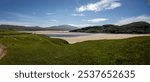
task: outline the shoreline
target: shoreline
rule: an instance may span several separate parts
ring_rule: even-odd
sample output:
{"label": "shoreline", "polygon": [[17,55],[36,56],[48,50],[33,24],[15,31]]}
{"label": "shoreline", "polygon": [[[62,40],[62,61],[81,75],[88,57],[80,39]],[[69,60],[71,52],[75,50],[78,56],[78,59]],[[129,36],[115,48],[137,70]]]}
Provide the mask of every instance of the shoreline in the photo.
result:
{"label": "shoreline", "polygon": [[86,36],[82,36],[72,37],[50,37],[53,38],[57,38],[65,40],[70,44],[74,44],[74,43],[87,41],[94,40],[103,40],[118,39],[123,39],[135,37],[142,36],[150,36],[150,34],[117,34],[103,33],[80,33],[76,32],[78,33],[74,32],[62,31],[25,31],[27,32],[35,34],[44,34],[42,35],[51,34],[88,34]]}
{"label": "shoreline", "polygon": [[[96,34],[94,35],[87,36],[73,37],[58,37],[61,39],[66,40],[69,44],[73,44],[79,42],[89,41],[94,40],[105,40],[118,39],[123,39],[135,37],[146,36],[150,36],[150,34],[148,35],[136,35],[122,34]],[[52,37],[55,38],[59,38],[57,37]]]}

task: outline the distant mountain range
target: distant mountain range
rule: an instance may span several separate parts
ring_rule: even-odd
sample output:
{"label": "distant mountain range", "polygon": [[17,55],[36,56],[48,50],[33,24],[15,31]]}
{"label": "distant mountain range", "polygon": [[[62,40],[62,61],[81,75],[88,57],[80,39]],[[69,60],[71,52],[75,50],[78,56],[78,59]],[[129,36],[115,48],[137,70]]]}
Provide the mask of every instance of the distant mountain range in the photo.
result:
{"label": "distant mountain range", "polygon": [[73,26],[67,25],[62,25],[58,26],[54,26],[45,28],[51,30],[56,30],[65,31],[78,29],[78,28]]}
{"label": "distant mountain range", "polygon": [[24,26],[10,25],[0,25],[0,30],[11,30],[26,31],[63,31],[78,32],[94,33],[122,33],[137,34],[150,34],[150,24],[146,22],[141,21],[139,22],[134,22],[129,24],[123,25],[120,26],[116,25],[109,24],[101,26],[91,26],[83,28],[80,28],[80,29],[76,27],[68,25],[64,25],[56,26],[46,27],[44,28],[36,26],[37,27],[30,27],[32,26],[28,27]]}
{"label": "distant mountain range", "polygon": [[120,26],[116,25],[110,25],[112,24],[100,26],[92,26],[83,28],[70,31],[71,32],[79,32],[94,33],[122,33],[137,34],[149,34],[150,32],[150,24],[146,22],[141,21],[139,22],[135,22],[128,24]]}
{"label": "distant mountain range", "polygon": [[36,26],[34,27],[30,27],[32,26],[28,27],[24,26],[10,25],[0,25],[0,30],[12,30],[25,31],[37,31],[44,30],[42,31],[47,30],[61,31],[68,31],[78,29],[78,28],[73,26],[67,25],[54,26],[50,27],[46,27],[44,28]]}

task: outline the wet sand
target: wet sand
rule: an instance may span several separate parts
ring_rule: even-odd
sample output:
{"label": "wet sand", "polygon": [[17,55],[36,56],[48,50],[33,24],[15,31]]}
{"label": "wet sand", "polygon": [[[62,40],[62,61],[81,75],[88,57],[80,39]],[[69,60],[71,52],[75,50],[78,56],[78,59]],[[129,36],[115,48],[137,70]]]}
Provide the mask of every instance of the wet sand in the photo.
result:
{"label": "wet sand", "polygon": [[[134,37],[141,36],[150,36],[150,34],[113,34],[99,33],[94,33],[96,34],[90,33],[92,34],[87,33],[88,34],[86,36],[82,36],[72,37],[51,37],[54,38],[58,38],[63,39],[67,41],[71,44],[75,43],[80,42],[91,40],[97,40],[112,39],[122,39]],[[30,33],[39,34],[77,34],[77,33],[64,31],[30,31]],[[86,33],[78,33],[79,34],[86,34]]]}

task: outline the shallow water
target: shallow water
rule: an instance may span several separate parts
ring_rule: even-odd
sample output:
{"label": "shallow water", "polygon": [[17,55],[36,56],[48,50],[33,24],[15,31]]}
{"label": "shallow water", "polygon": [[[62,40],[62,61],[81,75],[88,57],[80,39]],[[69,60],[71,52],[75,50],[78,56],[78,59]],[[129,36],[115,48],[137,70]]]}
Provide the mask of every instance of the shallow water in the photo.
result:
{"label": "shallow water", "polygon": [[44,34],[50,37],[75,37],[84,36],[88,36],[90,34],[86,34],[76,33],[77,34],[74,33],[70,34],[72,33],[66,34],[68,33],[64,34]]}

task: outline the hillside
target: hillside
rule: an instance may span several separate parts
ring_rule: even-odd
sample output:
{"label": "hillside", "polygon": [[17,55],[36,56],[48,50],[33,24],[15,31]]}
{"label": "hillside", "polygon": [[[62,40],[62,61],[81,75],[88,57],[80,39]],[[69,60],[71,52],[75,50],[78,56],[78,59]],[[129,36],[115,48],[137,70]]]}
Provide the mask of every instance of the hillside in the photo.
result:
{"label": "hillside", "polygon": [[13,31],[0,31],[0,44],[4,46],[6,46],[5,47],[7,51],[4,57],[0,60],[0,64],[9,65],[60,65],[119,65],[139,65],[143,64],[146,65],[150,65],[150,54],[147,53],[150,53],[150,36],[137,37],[133,38],[116,40],[102,40],[90,41],[82,42],[74,44],[68,44],[66,41],[59,39],[50,38],[46,36],[42,35],[20,33]]}
{"label": "hillside", "polygon": [[120,26],[114,25],[109,25],[97,26],[93,26],[79,29],[70,31],[71,32],[80,32],[95,33],[122,33],[137,34],[146,34],[150,33],[150,24],[145,22],[141,22],[143,21],[139,22],[136,22]]}
{"label": "hillside", "polygon": [[11,30],[24,31],[33,31],[42,30],[46,30],[44,28],[38,27],[33,27],[29,26],[31,27],[27,26],[29,27],[24,26],[10,25],[0,25],[0,30]]}
{"label": "hillside", "polygon": [[56,26],[48,27],[45,29],[54,30],[59,30],[57,31],[61,30],[62,31],[66,31],[78,29],[78,28],[73,26],[67,25],[59,25],[61,26]]}
{"label": "hillside", "polygon": [[43,28],[45,27],[41,27],[35,26],[36,27],[30,26],[26,27],[28,26],[24,26],[10,25],[0,25],[0,30],[11,30],[24,31],[50,31],[48,30],[52,31],[50,30],[54,31],[52,30],[57,31],[67,31],[76,29],[78,28],[73,26],[67,25],[56,26],[48,27]]}

